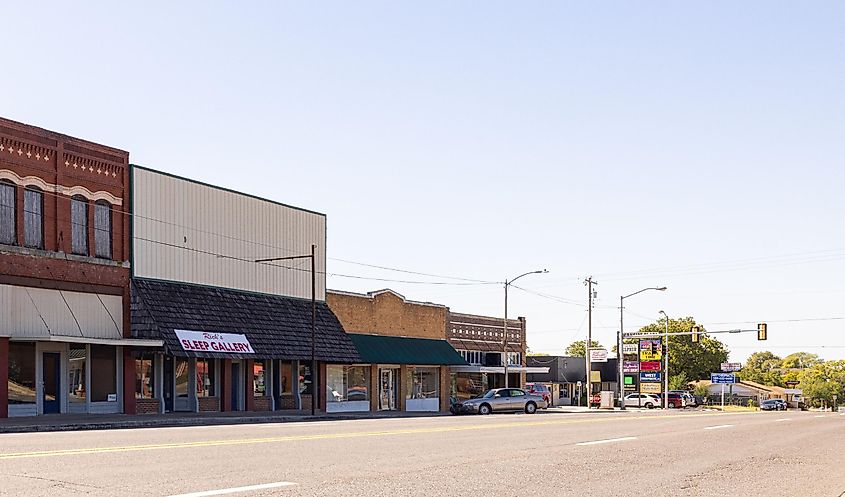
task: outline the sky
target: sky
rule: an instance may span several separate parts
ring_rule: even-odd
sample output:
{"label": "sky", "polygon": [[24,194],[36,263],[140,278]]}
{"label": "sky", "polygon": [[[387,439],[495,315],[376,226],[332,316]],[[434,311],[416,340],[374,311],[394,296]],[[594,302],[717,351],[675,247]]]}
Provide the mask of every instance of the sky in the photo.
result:
{"label": "sky", "polygon": [[504,286],[375,269],[358,263],[498,283],[532,270],[549,269],[549,273],[526,276],[510,289],[508,315],[527,317],[529,348],[558,355],[571,341],[587,337],[585,277],[597,280],[592,336],[609,348],[619,327],[619,297],[649,286],[668,286],[667,292],[645,292],[625,301],[625,332],[657,320],[662,309],[671,317],[692,316],[709,330],[751,329],[767,321],[770,340],[758,343],[754,334],[719,335],[739,362],[758,349],[785,355],[802,349],[829,359],[845,359],[845,232],[843,228],[845,172],[845,4],[838,2],[496,2],[12,2],[3,8],[0,102],[1,116],[130,151],[131,162],[327,214],[329,288],[363,292],[389,287],[414,300],[441,303],[455,311],[500,316],[504,313]]}

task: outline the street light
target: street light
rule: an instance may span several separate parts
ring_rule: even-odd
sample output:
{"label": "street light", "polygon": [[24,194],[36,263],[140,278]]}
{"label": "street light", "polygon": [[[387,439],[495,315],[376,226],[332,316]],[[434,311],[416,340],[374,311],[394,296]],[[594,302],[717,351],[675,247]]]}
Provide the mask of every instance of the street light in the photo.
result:
{"label": "street light", "polygon": [[624,372],[623,365],[624,361],[623,346],[623,336],[624,330],[623,326],[624,306],[624,299],[628,298],[643,292],[651,290],[660,291],[666,291],[667,287],[651,287],[645,288],[625,296],[620,296],[620,328],[618,336],[617,345],[618,376],[618,380],[620,395],[620,410],[625,410],[624,393]]}
{"label": "street light", "polygon": [[[311,408],[311,414],[313,417],[316,413],[316,405],[318,402],[317,369],[315,348],[316,336],[316,288],[316,256],[315,258],[316,245],[311,244],[311,254],[261,259],[255,260],[254,263],[265,263],[275,261],[290,260],[310,258],[311,264],[311,302],[312,306],[311,319],[311,385],[312,389]],[[297,379],[299,374],[296,374]],[[301,408],[301,405],[297,407]]]}
{"label": "street light", "polygon": [[509,388],[508,375],[508,298],[508,287],[517,280],[525,276],[532,274],[537,274],[548,273],[548,270],[544,269],[542,270],[531,271],[520,275],[510,280],[505,280],[504,285],[505,294],[504,307],[504,336],[503,341],[504,361],[504,387]]}
{"label": "street light", "polygon": [[665,319],[665,331],[664,344],[665,348],[664,359],[664,397],[663,408],[668,410],[668,396],[669,382],[668,378],[669,374],[669,345],[668,341],[669,333],[669,318],[665,311],[661,310],[658,312],[663,315]]}

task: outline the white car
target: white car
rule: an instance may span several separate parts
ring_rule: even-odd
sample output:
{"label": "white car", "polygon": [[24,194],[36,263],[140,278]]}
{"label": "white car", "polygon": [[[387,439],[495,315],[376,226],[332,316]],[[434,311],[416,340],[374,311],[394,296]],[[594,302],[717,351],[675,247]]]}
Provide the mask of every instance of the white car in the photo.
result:
{"label": "white car", "polygon": [[650,409],[661,406],[662,404],[661,400],[656,395],[648,394],[633,393],[625,396],[625,407],[642,407]]}

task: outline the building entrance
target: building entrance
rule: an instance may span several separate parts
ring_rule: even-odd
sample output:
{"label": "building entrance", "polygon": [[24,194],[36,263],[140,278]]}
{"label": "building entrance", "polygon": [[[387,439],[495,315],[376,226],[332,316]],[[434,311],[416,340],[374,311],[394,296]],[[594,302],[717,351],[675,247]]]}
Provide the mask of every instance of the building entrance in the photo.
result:
{"label": "building entrance", "polygon": [[48,353],[44,352],[43,357],[42,381],[43,387],[43,413],[47,414],[60,412],[60,389],[61,382],[60,369],[60,354],[52,352]]}
{"label": "building entrance", "polygon": [[379,410],[397,410],[397,404],[399,385],[399,368],[379,368]]}

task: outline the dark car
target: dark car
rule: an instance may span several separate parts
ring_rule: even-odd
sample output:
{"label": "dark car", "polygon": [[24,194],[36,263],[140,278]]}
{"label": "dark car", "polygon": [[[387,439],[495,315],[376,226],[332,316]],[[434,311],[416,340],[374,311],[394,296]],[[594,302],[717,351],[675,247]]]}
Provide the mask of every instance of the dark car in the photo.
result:
{"label": "dark car", "polygon": [[764,411],[768,411],[775,410],[777,411],[782,410],[787,410],[787,405],[785,401],[781,399],[771,399],[763,401],[760,405],[760,409]]}
{"label": "dark car", "polygon": [[682,408],[686,406],[686,402],[682,394],[669,392],[668,394],[667,405],[670,408]]}

